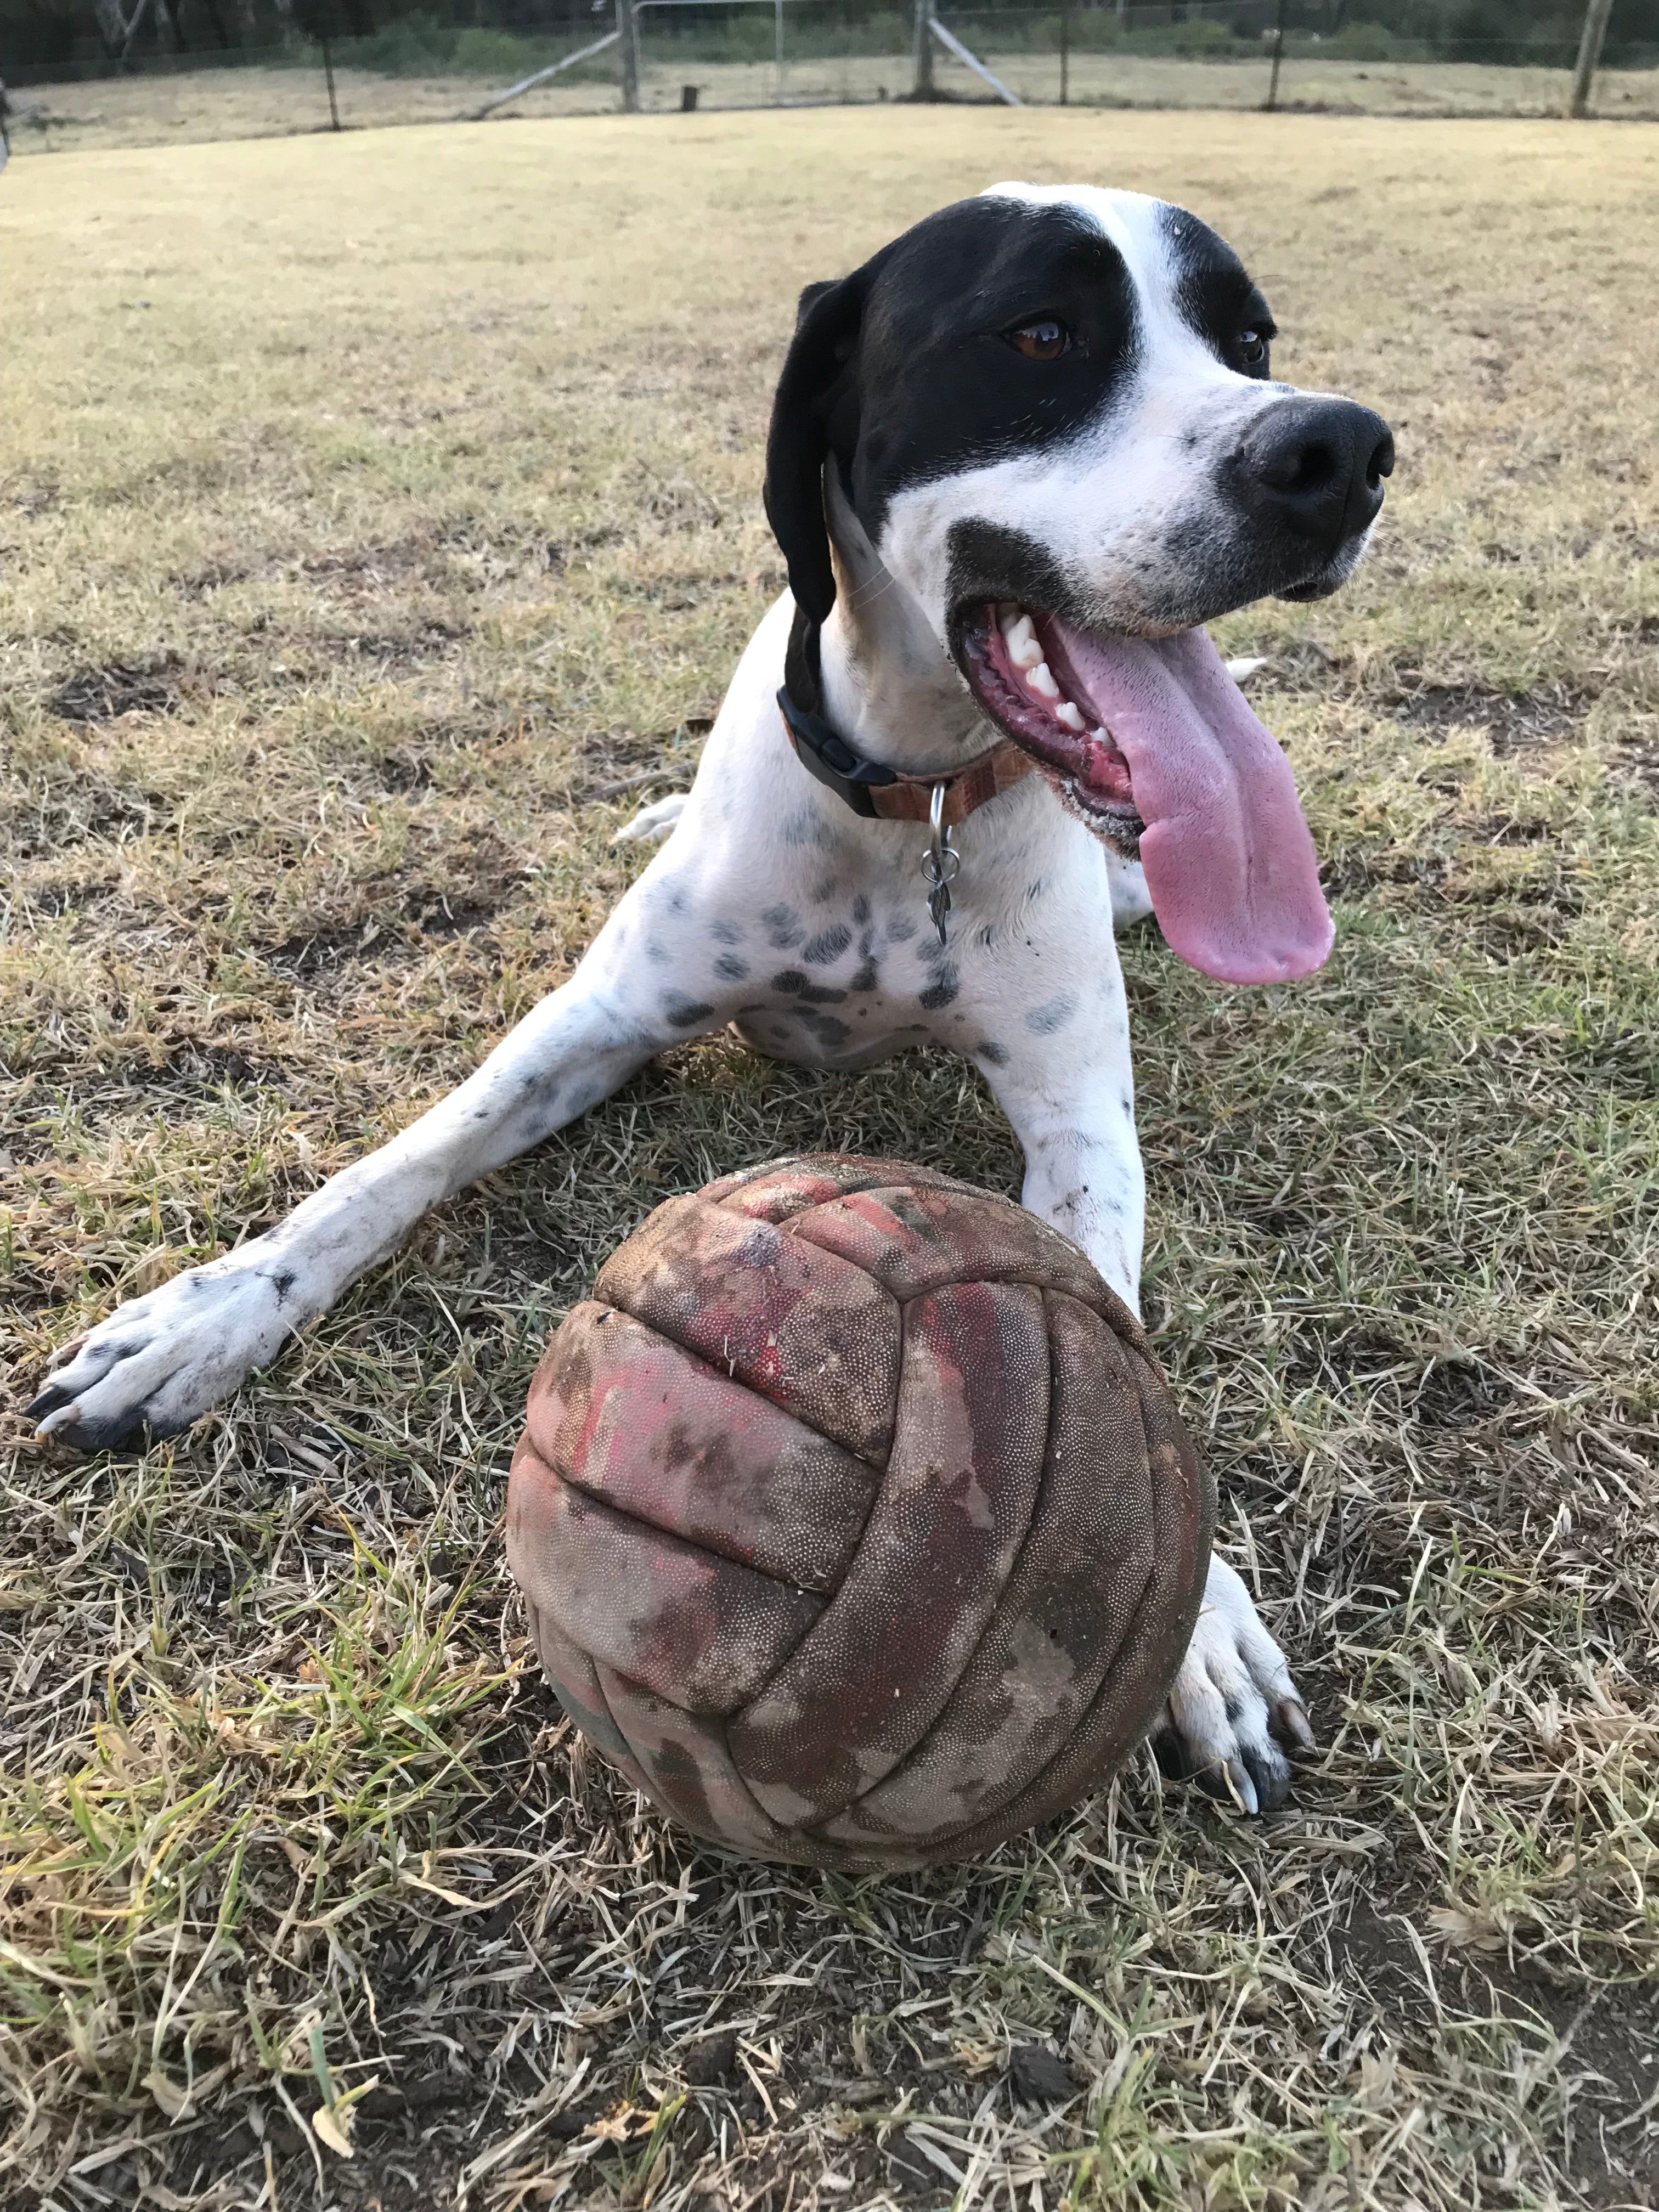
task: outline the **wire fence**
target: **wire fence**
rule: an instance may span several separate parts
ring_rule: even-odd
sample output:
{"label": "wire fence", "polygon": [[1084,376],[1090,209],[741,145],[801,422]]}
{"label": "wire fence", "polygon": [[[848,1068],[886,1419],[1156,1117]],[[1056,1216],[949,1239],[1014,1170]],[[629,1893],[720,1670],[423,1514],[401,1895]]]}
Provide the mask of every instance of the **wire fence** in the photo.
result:
{"label": "wire fence", "polygon": [[[853,0],[604,0],[585,17],[525,33],[409,17],[370,37],[222,51],[144,53],[136,65],[100,59],[66,67],[5,70],[5,121],[13,155],[515,117],[738,108],[939,100],[1121,109],[1201,108],[1420,117],[1557,117],[1567,102],[1573,54],[1561,41],[1459,40],[1454,56],[1362,23],[1334,38],[1279,30],[1262,0],[1191,0],[1182,21],[1170,5],[1079,3],[862,11]],[[1606,118],[1659,118],[1659,48],[1624,47],[1596,78],[1589,110]]]}

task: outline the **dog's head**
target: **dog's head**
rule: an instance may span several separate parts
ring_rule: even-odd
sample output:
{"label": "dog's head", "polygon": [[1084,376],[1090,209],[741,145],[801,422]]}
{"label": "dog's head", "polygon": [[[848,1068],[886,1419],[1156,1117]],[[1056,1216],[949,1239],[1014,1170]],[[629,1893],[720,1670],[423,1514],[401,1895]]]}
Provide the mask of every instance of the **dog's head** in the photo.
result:
{"label": "dog's head", "polygon": [[1310,842],[1284,754],[1252,714],[1199,625],[1265,595],[1309,600],[1334,592],[1358,565],[1382,503],[1394,445],[1382,418],[1347,399],[1300,392],[1271,378],[1272,315],[1240,261],[1215,234],[1186,211],[1130,193],[1007,185],[931,216],[842,282],[808,288],[778,390],[768,448],[766,504],[802,617],[822,624],[837,594],[823,478],[896,582],[911,596],[988,716],[1036,758],[1068,805],[1120,852],[1139,854],[1161,926],[1182,957],[1225,981],[1269,981],[1308,973],[1326,957],[1332,933]]}

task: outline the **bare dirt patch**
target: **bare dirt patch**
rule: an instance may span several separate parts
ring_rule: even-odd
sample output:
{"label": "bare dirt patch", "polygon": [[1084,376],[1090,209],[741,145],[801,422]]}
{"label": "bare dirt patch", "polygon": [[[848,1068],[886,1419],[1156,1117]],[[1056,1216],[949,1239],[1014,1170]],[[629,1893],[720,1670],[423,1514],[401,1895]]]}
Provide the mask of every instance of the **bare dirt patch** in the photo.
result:
{"label": "bare dirt patch", "polygon": [[107,721],[131,713],[166,714],[176,705],[179,693],[171,678],[179,665],[177,654],[164,654],[143,662],[117,662],[79,669],[59,687],[52,699],[52,710],[64,720],[85,725]]}
{"label": "bare dirt patch", "polygon": [[1510,692],[1479,684],[1425,684],[1396,690],[1389,704],[1395,720],[1427,732],[1478,731],[1486,733],[1500,758],[1573,738],[1580,733],[1595,694],[1579,685],[1559,680],[1524,691]]}

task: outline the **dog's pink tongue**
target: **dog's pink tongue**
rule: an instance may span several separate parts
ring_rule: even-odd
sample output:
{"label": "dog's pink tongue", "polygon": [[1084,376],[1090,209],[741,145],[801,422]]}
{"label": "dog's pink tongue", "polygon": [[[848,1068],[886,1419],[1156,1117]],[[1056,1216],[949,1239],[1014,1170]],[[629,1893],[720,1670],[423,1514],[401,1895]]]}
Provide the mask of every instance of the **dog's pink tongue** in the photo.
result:
{"label": "dog's pink tongue", "polygon": [[1139,852],[1157,918],[1168,943],[1188,963],[1225,982],[1270,982],[1306,975],[1322,966],[1334,943],[1334,925],[1319,884],[1315,851],[1285,755],[1246,702],[1205,630],[1193,628],[1161,641],[1100,639],[1055,621],[1066,659],[1097,715],[1128,763],[1135,805],[1146,825]]}

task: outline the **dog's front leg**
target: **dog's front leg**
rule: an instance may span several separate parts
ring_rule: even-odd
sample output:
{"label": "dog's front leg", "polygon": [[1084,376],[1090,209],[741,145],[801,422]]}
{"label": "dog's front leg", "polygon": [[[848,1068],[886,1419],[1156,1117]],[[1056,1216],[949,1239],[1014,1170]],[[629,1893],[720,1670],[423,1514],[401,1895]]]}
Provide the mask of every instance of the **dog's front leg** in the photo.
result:
{"label": "dog's front leg", "polygon": [[284,1338],[331,1304],[361,1273],[395,1251],[428,1208],[546,1137],[609,1093],[662,1047],[714,1027],[722,1017],[714,1000],[695,996],[696,957],[672,965],[653,933],[647,875],[620,904],[572,978],[522,1020],[468,1080],[394,1139],[331,1178],[275,1229],[122,1306],[88,1334],[29,1409],[42,1428],[86,1450],[115,1444],[140,1432],[160,1437],[179,1431],[270,1358]]}
{"label": "dog's front leg", "polygon": [[1125,998],[1109,938],[1098,947],[1103,973],[1060,988],[1035,1007],[986,1020],[998,1041],[980,1048],[979,1061],[1021,1145],[1026,1162],[1021,1202],[1083,1248],[1111,1288],[1137,1316],[1145,1221],[1145,1181],[1133,1114],[1133,1075]]}
{"label": "dog's front leg", "polygon": [[[1074,1041],[1070,1053],[1023,1054],[1017,1066],[986,1071],[1025,1152],[1023,1203],[1080,1243],[1114,1291],[1137,1313],[1144,1225],[1144,1178],[1134,1125],[1127,1021],[1118,1029],[1109,1009],[1089,1041]],[[1199,1620],[1152,1741],[1163,1771],[1257,1813],[1283,1802],[1291,1784],[1286,1750],[1306,1750],[1314,1745],[1307,1714],[1281,1651],[1263,1624],[1243,1579],[1225,1561],[1212,1556]]]}

